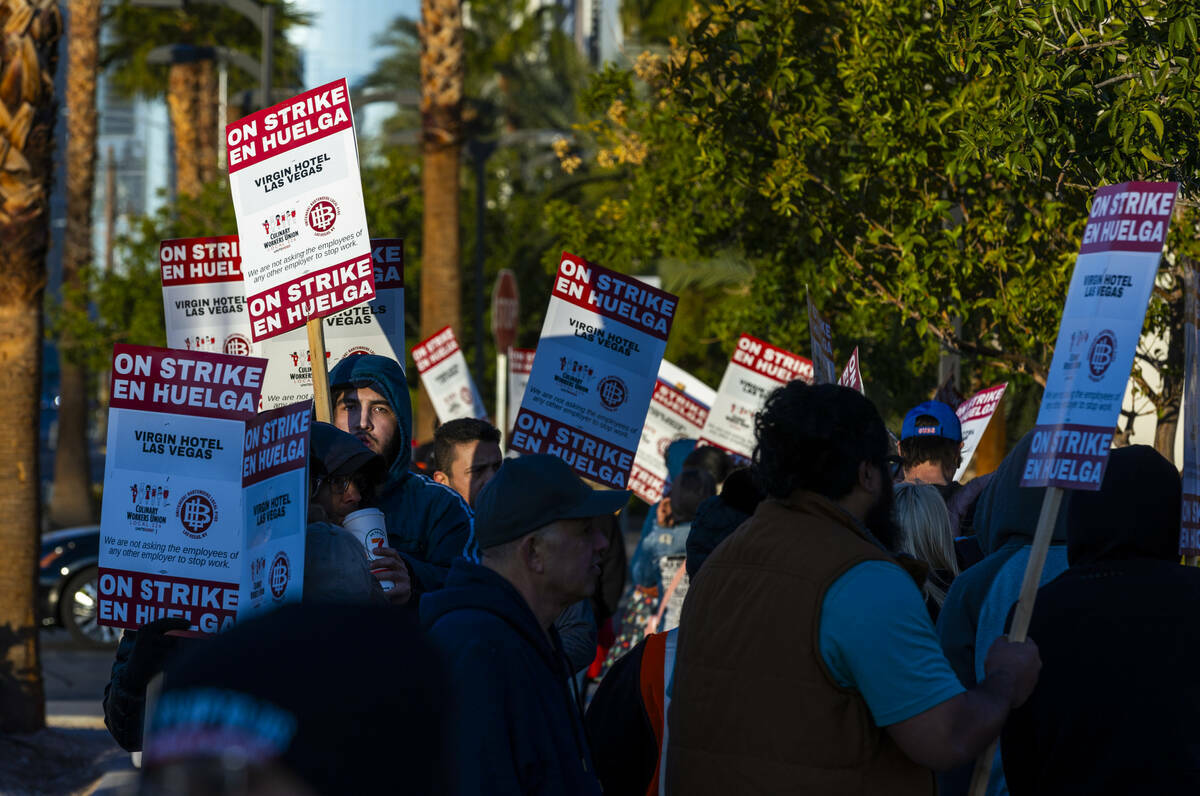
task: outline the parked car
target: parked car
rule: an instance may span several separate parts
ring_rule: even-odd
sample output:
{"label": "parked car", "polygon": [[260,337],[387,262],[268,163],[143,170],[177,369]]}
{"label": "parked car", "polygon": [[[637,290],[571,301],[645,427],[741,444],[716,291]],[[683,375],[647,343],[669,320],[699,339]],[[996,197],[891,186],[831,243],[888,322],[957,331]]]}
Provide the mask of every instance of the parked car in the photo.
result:
{"label": "parked car", "polygon": [[42,536],[38,594],[38,614],[43,627],[64,627],[75,640],[86,646],[103,649],[116,647],[122,631],[98,624],[98,555],[100,540],[100,526],[84,526],[46,533]]}

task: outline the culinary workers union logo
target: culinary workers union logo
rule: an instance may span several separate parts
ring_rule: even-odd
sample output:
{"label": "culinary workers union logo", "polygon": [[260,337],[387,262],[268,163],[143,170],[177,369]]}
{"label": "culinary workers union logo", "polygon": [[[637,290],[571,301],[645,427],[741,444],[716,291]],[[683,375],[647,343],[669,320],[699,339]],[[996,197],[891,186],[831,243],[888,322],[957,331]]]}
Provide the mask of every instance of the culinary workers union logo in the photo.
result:
{"label": "culinary workers union logo", "polygon": [[195,539],[203,538],[217,517],[217,510],[215,502],[210,494],[202,490],[192,490],[183,496],[178,505],[176,514],[181,523],[184,534],[190,538]]}
{"label": "culinary workers union logo", "polygon": [[250,341],[243,335],[235,333],[228,336],[225,340],[223,346],[223,353],[234,355],[245,356],[250,354]]}
{"label": "culinary workers union logo", "polygon": [[626,386],[622,380],[615,376],[607,376],[598,383],[598,393],[604,408],[611,410],[616,410],[625,403],[628,397],[628,392]]}
{"label": "culinary workers union logo", "polygon": [[308,207],[305,217],[308,225],[317,235],[329,234],[333,228],[339,212],[338,204],[330,197],[320,197],[312,202]]}
{"label": "culinary workers union logo", "polygon": [[1095,381],[1099,382],[1107,371],[1115,359],[1117,347],[1117,339],[1113,331],[1106,329],[1098,334],[1093,341],[1088,354],[1088,364],[1089,376]]}
{"label": "culinary workers union logo", "polygon": [[286,554],[281,551],[274,558],[271,565],[269,575],[269,583],[272,596],[277,600],[282,600],[290,579],[290,562]]}

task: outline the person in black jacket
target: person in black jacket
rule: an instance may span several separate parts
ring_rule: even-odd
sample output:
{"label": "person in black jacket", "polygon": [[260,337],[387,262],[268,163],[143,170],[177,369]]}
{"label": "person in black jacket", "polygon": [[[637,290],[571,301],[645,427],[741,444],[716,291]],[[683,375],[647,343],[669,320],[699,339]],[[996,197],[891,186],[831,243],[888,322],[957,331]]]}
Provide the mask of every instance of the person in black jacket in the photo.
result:
{"label": "person in black jacket", "polygon": [[1037,642],[1044,666],[1031,698],[1008,717],[1001,743],[1005,776],[1012,796],[1027,794],[1200,794],[1200,683],[1194,674],[1200,657],[1200,627],[1194,614],[1200,602],[1200,568],[1180,566],[1178,552],[1182,484],[1175,467],[1147,445],[1113,450],[1100,491],[1072,492],[1066,518],[1069,569],[1039,589],[1028,635]]}
{"label": "person in black jacket", "polygon": [[421,622],[444,659],[452,696],[447,715],[451,738],[451,769],[456,777],[451,794],[569,794],[580,796],[600,793],[584,731],[579,702],[553,621],[568,606],[594,594],[607,539],[602,527],[590,520],[616,512],[629,499],[628,491],[592,491],[557,456],[533,455],[506,461],[478,496],[475,531],[482,554],[481,565],[463,558],[453,562],[443,588],[424,596],[420,604]]}

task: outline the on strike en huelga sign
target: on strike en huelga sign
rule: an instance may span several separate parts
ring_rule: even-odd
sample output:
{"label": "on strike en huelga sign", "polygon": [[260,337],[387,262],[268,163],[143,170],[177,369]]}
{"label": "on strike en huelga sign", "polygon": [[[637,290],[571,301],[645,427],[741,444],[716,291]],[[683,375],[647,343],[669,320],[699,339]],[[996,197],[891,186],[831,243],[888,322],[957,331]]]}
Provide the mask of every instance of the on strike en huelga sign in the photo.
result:
{"label": "on strike en huelga sign", "polygon": [[1163,248],[1178,184],[1132,182],[1099,188],[1094,198],[1065,304],[1049,375],[1021,485],[1099,490]]}
{"label": "on strike en huelga sign", "polygon": [[[303,576],[309,402],[256,415],[266,361],[258,358],[117,344],[114,351],[101,530],[98,615],[101,625],[131,629],[167,615],[190,619],[193,633],[214,633],[269,605],[300,598]],[[267,591],[254,595],[255,578]]]}
{"label": "on strike en huelga sign", "polygon": [[666,449],[676,439],[698,439],[708,416],[708,408],[659,378],[656,384],[634,461],[629,487],[636,495],[647,503],[654,504],[662,498],[664,484],[668,474],[665,459]]}
{"label": "on strike en huelga sign", "polygon": [[660,364],[658,375],[658,380],[667,383],[702,405],[707,409],[712,407],[717,392],[692,374],[664,359]]}
{"label": "on strike en huelga sign", "polygon": [[617,489],[626,488],[677,304],[677,297],[630,277],[596,266],[564,251],[557,273],[532,370],[511,437],[510,448],[522,453],[544,453],[559,456],[580,475]]}
{"label": "on strike en huelga sign", "polygon": [[[168,347],[266,357],[269,363],[261,397],[263,406],[269,408],[290,404],[311,397],[311,367],[306,330],[298,329],[258,342],[251,341],[242,283],[241,258],[237,235],[167,240],[160,243],[160,262]],[[371,241],[376,290],[375,300],[324,318],[327,360],[331,369],[347,354],[370,353],[397,359],[396,352],[404,352],[404,264],[402,239],[375,239]]]}
{"label": "on strike en huelga sign", "polygon": [[861,370],[859,360],[859,350],[856,346],[841,375],[838,380],[838,385],[848,387],[857,391],[861,394],[865,394],[864,386],[861,374]]}
{"label": "on strike en huelga sign", "polygon": [[439,421],[443,423],[456,419],[469,417],[487,419],[487,411],[474,383],[452,328],[448,325],[414,347],[412,353],[421,381],[430,397]]}
{"label": "on strike en huelga sign", "polygon": [[515,427],[516,419],[530,375],[536,349],[510,348],[508,354],[509,369],[508,380],[509,397],[507,422],[509,431]]}
{"label": "on strike en huelga sign", "polygon": [[740,338],[718,388],[716,398],[701,433],[699,442],[724,449],[738,461],[748,461],[752,454],[755,442],[754,421],[769,395],[780,387],[796,379],[811,383],[813,379],[813,363],[808,359],[772,345],[747,334],[743,334]]}
{"label": "on strike en huelga sign", "polygon": [[997,408],[1006,390],[1007,382],[980,391],[956,408],[956,414],[960,421],[962,434],[961,463],[952,480],[958,481],[963,477]]}
{"label": "on strike en huelga sign", "polygon": [[1185,308],[1185,323],[1184,327],[1185,347],[1184,425],[1185,437],[1183,447],[1182,492],[1180,556],[1200,556],[1200,357],[1200,276],[1194,268],[1184,265]]}
{"label": "on strike en huelga sign", "polygon": [[807,296],[807,303],[812,352],[813,379],[815,384],[832,384],[837,382],[836,369],[833,357],[832,334],[830,326],[821,316],[811,296]]}
{"label": "on strike en huelga sign", "polygon": [[331,315],[375,298],[375,286],[349,94],[345,78],[303,93],[287,101],[255,113],[226,126],[230,185],[242,249],[244,283],[252,340],[262,340],[304,325],[308,320]]}

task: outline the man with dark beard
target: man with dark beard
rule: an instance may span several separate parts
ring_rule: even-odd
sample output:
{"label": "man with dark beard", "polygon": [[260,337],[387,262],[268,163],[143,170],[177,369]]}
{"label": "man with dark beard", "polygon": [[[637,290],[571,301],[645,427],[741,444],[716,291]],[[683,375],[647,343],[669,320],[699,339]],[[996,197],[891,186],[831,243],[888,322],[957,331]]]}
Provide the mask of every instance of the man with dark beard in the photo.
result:
{"label": "man with dark beard", "polygon": [[985,679],[966,692],[943,655],[916,581],[890,554],[893,539],[887,432],[874,405],[856,391],[832,385],[808,386],[796,380],[773,394],[756,419],[755,468],[768,496],[749,519],[712,553],[690,588],[683,610],[670,701],[666,784],[668,793],[701,794],[807,792],[829,794],[934,794],[933,772],[973,759],[999,734],[1008,712],[1029,697],[1040,666],[1036,645],[997,639],[988,652]]}

